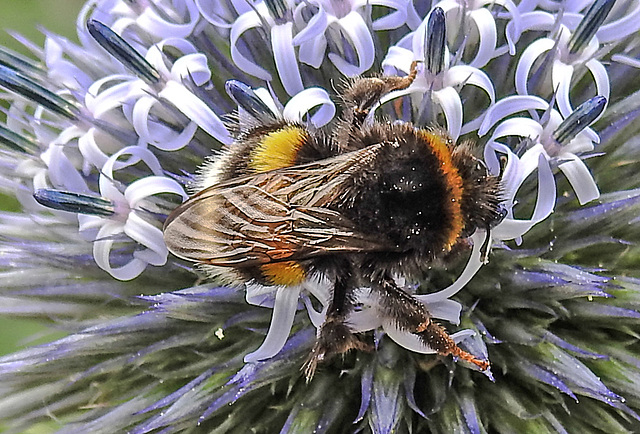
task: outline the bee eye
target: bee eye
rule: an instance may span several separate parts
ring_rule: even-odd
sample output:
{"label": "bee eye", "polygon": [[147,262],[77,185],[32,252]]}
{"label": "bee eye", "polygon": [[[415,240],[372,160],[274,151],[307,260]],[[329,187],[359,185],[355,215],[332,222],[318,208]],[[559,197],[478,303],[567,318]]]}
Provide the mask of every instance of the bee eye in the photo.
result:
{"label": "bee eye", "polygon": [[507,213],[508,213],[506,208],[503,204],[499,204],[496,210],[496,212],[492,219],[488,222],[489,226],[490,229],[494,228],[498,225],[507,217]]}

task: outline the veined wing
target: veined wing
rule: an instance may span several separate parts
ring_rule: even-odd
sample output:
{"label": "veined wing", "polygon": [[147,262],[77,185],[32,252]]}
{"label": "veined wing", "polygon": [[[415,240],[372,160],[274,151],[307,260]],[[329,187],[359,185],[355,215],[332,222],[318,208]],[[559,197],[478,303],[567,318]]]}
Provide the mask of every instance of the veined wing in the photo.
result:
{"label": "veined wing", "polygon": [[364,149],[306,165],[290,167],[239,178],[207,188],[177,208],[166,221],[164,231],[165,240],[170,251],[176,255],[185,259],[214,265],[243,267],[287,260],[300,260],[337,252],[352,252],[393,250],[380,239],[379,234],[365,234],[360,231],[332,205],[346,201],[354,171],[366,164],[380,146],[374,145]]}

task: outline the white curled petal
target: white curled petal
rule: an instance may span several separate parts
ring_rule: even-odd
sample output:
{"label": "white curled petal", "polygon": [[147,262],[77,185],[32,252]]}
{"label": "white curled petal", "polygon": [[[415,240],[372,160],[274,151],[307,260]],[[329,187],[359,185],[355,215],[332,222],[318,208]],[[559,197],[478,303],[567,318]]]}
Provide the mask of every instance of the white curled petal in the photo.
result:
{"label": "white curled petal", "polygon": [[230,0],[230,3],[238,14],[242,14],[247,12],[253,10],[254,6],[250,4],[247,4],[246,0]]}
{"label": "white curled petal", "polygon": [[260,27],[262,23],[259,17],[255,12],[251,11],[240,16],[234,23],[231,29],[230,37],[231,53],[232,60],[239,68],[247,73],[263,80],[272,81],[272,76],[263,68],[243,55],[239,49],[240,39],[245,32],[256,27]]}
{"label": "white curled petal", "polygon": [[377,5],[382,6],[395,10],[373,21],[372,28],[375,31],[395,29],[404,25],[407,20],[407,6],[404,1],[392,0],[377,0],[370,3]]}
{"label": "white curled petal", "polygon": [[[499,142],[489,141],[484,148],[483,154],[484,160],[491,175],[496,176],[500,174],[501,166],[500,161],[497,154],[500,153],[506,154],[508,158],[512,151],[507,146]],[[507,164],[509,163],[509,159],[507,159]]]}
{"label": "white curled petal", "polygon": [[[147,254],[143,256],[145,261],[153,265],[160,266],[165,264],[168,256],[168,251],[163,238],[163,234],[161,230],[143,219],[135,212],[131,212],[128,217],[124,225],[123,230],[126,235],[139,244],[149,249],[151,252],[146,252]],[[138,255],[134,255],[140,259],[144,259]],[[143,252],[135,252],[135,254]]]}
{"label": "white curled petal", "polygon": [[121,204],[125,201],[123,193],[115,186],[111,176],[106,175],[104,176],[100,176],[99,181],[99,187],[101,196],[110,200],[117,204]]}
{"label": "white curled petal", "polygon": [[556,96],[556,101],[560,112],[564,118],[568,117],[573,111],[570,100],[571,81],[574,71],[574,66],[566,64],[559,60],[555,60],[552,69],[552,76],[553,88],[557,89]]}
{"label": "white curled petal", "polygon": [[120,157],[128,155],[132,158],[128,159],[136,162],[143,161],[155,175],[160,176],[163,174],[163,170],[155,155],[150,151],[148,149],[137,146],[128,146],[117,152],[112,156],[109,159],[102,169],[102,173],[109,179],[113,179],[113,171],[118,169],[117,162]]}
{"label": "white curled petal", "polygon": [[427,87],[415,82],[413,85],[408,88],[392,91],[386,94],[380,98],[380,102],[373,105],[370,111],[375,111],[382,105],[390,101],[406,96],[416,96],[419,98],[423,98],[426,93],[431,90]]}
{"label": "white curled petal", "polygon": [[100,228],[93,244],[93,254],[95,262],[99,267],[113,276],[114,278],[125,281],[134,279],[145,270],[147,263],[134,257],[129,262],[122,266],[118,267],[112,267],[110,263],[110,254],[114,242],[110,237],[119,234],[123,232],[123,225],[119,222],[108,222]]}
{"label": "white curled petal", "polygon": [[429,311],[432,317],[443,320],[444,320],[457,326],[460,322],[460,315],[462,310],[462,306],[458,301],[447,299],[446,300],[436,301],[426,303]]}
{"label": "white curled petal", "polygon": [[465,65],[458,65],[450,68],[444,75],[444,86],[455,86],[459,84],[464,84],[473,85],[480,88],[486,92],[490,99],[491,104],[495,103],[495,91],[491,79],[482,71],[473,67]]}
{"label": "white curled petal", "polygon": [[198,127],[197,122],[190,122],[184,127],[182,131],[178,132],[167,126],[150,120],[154,118],[150,114],[151,109],[159,101],[152,96],[146,96],[139,99],[134,105],[132,115],[132,123],[137,134],[144,143],[150,144],[159,149],[167,151],[173,151],[184,148],[192,139]]}
{"label": "white curled petal", "polygon": [[181,82],[188,78],[192,79],[196,86],[201,86],[208,82],[211,77],[211,73],[206,56],[200,52],[183,56],[175,61],[171,69],[171,77],[176,81]]}
{"label": "white curled petal", "polygon": [[319,277],[308,281],[304,282],[304,289],[309,293],[315,297],[323,306],[328,306],[330,302],[331,298],[331,293],[333,284],[328,278],[324,277]]}
{"label": "white curled petal", "polygon": [[[516,53],[515,44],[519,38],[523,30],[524,25],[521,16],[521,14],[517,6],[510,0],[502,2],[501,0],[495,3],[502,5],[509,12],[510,18],[507,27],[511,24],[511,35],[509,35],[508,29],[509,28],[505,29],[505,34],[509,47],[509,52],[512,57]],[[513,37],[515,34],[515,38]]]}
{"label": "white curled petal", "polygon": [[606,102],[605,106],[602,111],[601,115],[592,122],[594,122],[602,116],[606,110],[607,105],[610,98],[610,83],[607,71],[603,64],[596,59],[591,59],[584,64],[589,70],[594,78],[594,82],[596,86],[596,95],[602,96],[606,98]]}
{"label": "white curled petal", "polygon": [[157,70],[159,75],[164,78],[168,78],[171,74],[168,66],[165,62],[166,57],[164,53],[162,52],[162,48],[160,44],[155,44],[149,48],[145,56],[145,60]]}
{"label": "white curled petal", "polygon": [[224,28],[230,28],[235,16],[234,11],[230,8],[216,0],[195,0],[195,2],[198,7],[200,13],[205,20],[217,27]]}
{"label": "white curled petal", "polygon": [[177,37],[169,37],[171,38],[166,38],[161,41],[156,45],[161,51],[165,51],[169,46],[172,52],[175,52],[176,50],[184,55],[186,55],[198,53],[198,49],[189,41],[185,39]]}
{"label": "white curled petal", "polygon": [[245,284],[246,295],[245,296],[247,303],[253,305],[262,307],[273,308],[275,301],[275,297],[278,287],[261,285],[254,282]]}
{"label": "white curled petal", "polygon": [[[161,175],[163,171],[156,157],[148,149],[137,146],[128,146],[117,152],[109,158],[102,167],[99,182],[100,192],[103,197],[110,199],[117,203],[127,203],[124,195],[115,184],[114,179],[114,172],[130,165],[143,161],[151,170],[156,175]],[[118,160],[124,156],[130,156],[124,162]]]}
{"label": "white curled petal", "polygon": [[171,80],[159,94],[160,97],[169,101],[188,118],[194,122],[202,129],[213,137],[225,144],[230,144],[232,139],[228,131],[218,116],[199,98],[192,93],[183,85],[172,81]]}
{"label": "white curled petal", "polygon": [[47,67],[47,75],[50,80],[65,88],[72,90],[76,90],[87,89],[93,81],[85,72],[73,63],[67,60],[64,56],[64,50],[59,43],[50,37],[47,37],[45,43],[45,63]]}
{"label": "white curled petal", "polygon": [[640,60],[633,57],[622,54],[615,54],[611,56],[611,60],[618,63],[633,67],[633,68],[640,69]]}
{"label": "white curled petal", "polygon": [[[526,151],[520,159],[506,147],[500,149],[495,142],[493,148],[501,152],[507,156],[507,163],[504,168],[502,176],[501,183],[503,190],[503,196],[506,202],[509,207],[513,205],[517,192],[525,180],[539,165],[539,159],[541,155],[547,158],[543,145],[538,143]],[[511,208],[507,211],[511,212]]]}
{"label": "white curled petal", "polygon": [[417,335],[401,330],[391,321],[385,321],[383,324],[383,329],[390,338],[399,345],[411,351],[422,354],[435,354],[436,351],[427,346]]}
{"label": "white curled petal", "polygon": [[512,20],[506,25],[505,34],[509,48],[509,52],[512,56],[516,54],[516,45],[522,33],[526,30],[548,30],[552,28],[556,21],[555,16],[544,11],[533,11],[519,14],[519,30],[515,21],[516,20]]}
{"label": "white curled petal", "polygon": [[447,129],[452,138],[455,140],[459,137],[462,125],[463,113],[462,101],[454,88],[450,87],[447,87],[433,92],[434,98],[436,98],[441,107],[447,123]]}
{"label": "white curled petal", "polygon": [[147,177],[139,179],[130,184],[125,190],[124,195],[131,208],[135,208],[140,201],[150,196],[157,194],[175,194],[181,196],[185,201],[188,197],[181,185],[173,179],[162,176],[147,176]]}
{"label": "white curled petal", "polygon": [[190,122],[183,129],[182,131],[177,134],[172,131],[162,141],[155,141],[151,144],[157,148],[164,151],[175,151],[183,148],[188,145],[197,131],[198,125],[194,122]]}
{"label": "white curled petal", "polygon": [[457,344],[465,340],[470,337],[476,336],[476,332],[472,330],[468,329],[464,330],[461,330],[457,332],[450,335],[450,336],[454,341]]}
{"label": "white curled petal", "polygon": [[310,320],[316,329],[320,328],[324,322],[326,317],[326,309],[327,309],[326,305],[322,311],[316,311],[310,299],[307,295],[303,295],[302,297],[304,305],[307,311]]}
{"label": "white curled petal", "polygon": [[[373,112],[381,106],[386,103],[405,96],[410,96],[417,97],[419,102],[422,97],[431,90],[428,87],[424,86],[416,80],[413,85],[408,88],[392,91],[386,94],[380,98],[380,102],[373,105],[370,111]],[[369,116],[373,116],[370,112]]]}
{"label": "white curled petal", "polygon": [[525,118],[512,118],[504,121],[497,126],[492,135],[490,141],[494,140],[501,137],[514,136],[536,139],[542,135],[543,131],[542,125],[533,119]]}
{"label": "white curled petal", "polygon": [[527,150],[520,159],[520,164],[522,176],[522,180],[531,174],[537,168],[539,171],[542,164],[545,173],[551,170],[548,164],[549,157],[543,145],[538,143]]}
{"label": "white curled petal", "polygon": [[619,41],[628,36],[633,34],[637,34],[640,29],[640,2],[634,1],[635,5],[633,9],[625,12],[619,19],[600,26],[596,34],[598,40],[602,45],[610,42]]}
{"label": "white curled petal", "polygon": [[152,128],[149,127],[150,113],[153,106],[158,102],[156,98],[152,96],[144,96],[139,98],[134,105],[132,113],[132,122],[135,130],[139,137],[147,143],[153,144],[160,143],[165,137],[164,135],[160,136],[159,131],[161,128],[166,135],[166,129],[159,126],[154,120]]}
{"label": "white curled petal", "polygon": [[[136,26],[136,20],[131,17],[122,17],[115,20],[110,26],[111,28],[116,34],[121,35],[131,26]],[[78,28],[83,28],[84,24],[83,22],[83,26],[79,26]],[[139,47],[133,47],[137,49],[141,47]],[[82,32],[77,32],[80,33]]]}
{"label": "white curled petal", "polygon": [[[566,15],[577,13],[585,9],[593,3],[591,0],[566,0],[566,11],[567,11]],[[560,6],[552,0],[551,3],[557,8]],[[576,25],[577,27],[577,22]]]}
{"label": "white curled petal", "polygon": [[555,206],[556,194],[555,183],[551,169],[545,156],[540,153],[538,168],[538,190],[535,208],[531,219],[525,220],[513,219],[507,218],[494,229],[493,234],[496,239],[505,240],[517,238],[523,235],[527,232],[536,224],[545,219],[552,213]]}
{"label": "white curled petal", "polygon": [[[325,277],[320,277],[316,276],[315,278],[308,280],[303,283],[304,292],[302,293],[303,301],[313,326],[319,329],[324,322],[326,317],[326,313],[331,299],[331,291],[332,283]],[[321,310],[317,311],[314,307],[309,296],[310,295],[320,302]]]}
{"label": "white curled petal", "polygon": [[435,302],[441,302],[448,299],[462,289],[475,275],[483,265],[481,257],[481,249],[487,235],[485,231],[477,230],[470,238],[473,244],[472,251],[465,267],[460,275],[453,284],[442,290],[431,294],[421,295],[416,295],[415,298],[428,305]]}
{"label": "white curled petal", "polygon": [[138,250],[133,253],[134,258],[138,259],[150,265],[157,266],[162,266],[166,264],[168,255],[168,250],[166,254],[165,254],[149,249],[144,249],[142,250]]}
{"label": "white curled petal", "polygon": [[493,57],[495,52],[497,40],[496,24],[492,14],[488,9],[482,8],[471,11],[469,15],[476,26],[479,34],[479,40],[477,52],[475,58],[471,61],[470,66],[480,68],[486,65]]}
{"label": "white curled petal", "polygon": [[367,308],[351,313],[348,318],[347,322],[351,330],[355,333],[360,333],[376,329],[381,326],[381,314],[373,307],[367,307]]}
{"label": "white curled petal", "polygon": [[384,316],[379,312],[378,307],[380,304],[380,300],[379,296],[371,291],[371,288],[361,287],[354,290],[354,298],[359,308],[350,312],[346,321],[350,328],[356,333],[358,333],[376,329],[381,326]]}
{"label": "white curled petal", "polygon": [[[595,132],[592,128],[588,127],[582,131],[578,134],[574,140],[578,139],[576,142],[576,148],[580,150],[575,152],[580,152],[588,150],[593,150],[593,143],[600,144],[600,138],[597,132]],[[583,142],[588,140],[588,141],[593,142],[589,145],[583,146]],[[571,141],[568,146],[572,146]],[[572,147],[567,149],[573,149]]]}
{"label": "white curled petal", "polygon": [[283,111],[283,117],[288,120],[295,122],[299,122],[303,121],[304,117],[309,114],[310,110],[315,107],[319,107],[315,113],[310,118],[312,124],[318,127],[325,125],[332,120],[336,112],[336,109],[327,92],[324,89],[315,87],[304,90],[293,97],[286,105]]}
{"label": "white curled petal", "polygon": [[151,34],[161,38],[173,37],[184,38],[191,34],[199,18],[199,12],[197,7],[193,0],[183,0],[185,6],[186,6],[188,14],[184,23],[179,23],[167,21],[164,17],[160,16],[155,7],[147,7],[141,15],[136,20],[137,24]]}
{"label": "white curled petal", "polygon": [[355,301],[362,307],[359,310],[355,310],[350,313],[346,321],[350,328],[356,333],[358,333],[376,329],[382,325],[382,321],[385,316],[379,312],[380,300],[378,294],[374,294],[371,290],[371,288],[357,288],[354,292]]}
{"label": "white curled petal", "polygon": [[461,130],[460,134],[463,135],[467,134],[473,131],[477,131],[480,126],[481,125],[484,118],[484,113],[481,113],[479,116],[474,119],[473,119],[466,123],[461,127]]}
{"label": "white curled petal", "polygon": [[270,108],[273,113],[279,113],[283,110],[280,104],[275,101],[271,93],[266,88],[262,87],[260,88],[254,89],[254,93]]}
{"label": "white curled petal", "polygon": [[317,69],[322,65],[327,47],[327,41],[325,35],[320,35],[320,36],[310,41],[302,43],[299,50],[299,61]]}
{"label": "white curled petal", "polygon": [[500,143],[491,141],[486,145],[484,155],[491,174],[497,176],[500,172],[500,164],[498,154],[505,155],[507,161],[502,172],[501,181],[501,186],[503,190],[503,196],[509,205],[513,203],[516,194],[525,176],[523,166],[518,158],[507,146]]}
{"label": "white curled petal", "polygon": [[563,160],[570,159],[570,161],[562,163],[558,167],[564,174],[574,190],[581,205],[585,204],[600,197],[599,189],[588,168],[580,158],[572,154],[563,154],[558,157]]}
{"label": "white curled petal", "polygon": [[[397,46],[391,46],[389,49],[387,54],[383,60],[382,65],[383,70],[388,74],[392,74],[398,71],[403,71],[407,74],[410,70],[411,64],[413,60],[413,51]],[[392,66],[393,70],[388,69]]]}
{"label": "white curled petal", "polygon": [[[328,25],[328,19],[327,14],[324,8],[320,6],[317,12],[311,18],[304,28],[296,34],[293,40],[293,45],[298,46],[315,40],[321,37],[323,37]],[[300,11],[299,7],[296,11]]]}
{"label": "white curled petal", "polygon": [[[33,176],[33,186],[34,190],[50,188],[50,186],[47,180],[47,173],[46,169],[39,169]],[[29,198],[33,199],[32,195],[29,195]]]}
{"label": "white curled petal", "polygon": [[497,102],[488,110],[480,127],[478,133],[480,137],[484,136],[499,120],[507,117],[519,112],[531,110],[547,110],[548,106],[548,102],[537,96],[529,95],[512,95],[504,98]]}
{"label": "white curled petal", "polygon": [[[425,19],[417,29],[412,33],[406,36],[412,35],[412,37],[408,40],[405,39],[406,46],[402,46],[398,45],[398,46],[411,51],[411,59],[412,61],[415,55],[416,60],[425,61],[425,55],[426,49],[425,49],[427,37],[427,27],[428,19]],[[445,56],[446,59],[446,53]]]}
{"label": "white curled petal", "polygon": [[546,38],[535,40],[526,48],[517,64],[515,76],[515,83],[518,94],[524,95],[528,95],[528,89],[527,85],[529,78],[529,74],[534,63],[540,56],[554,47],[556,41]]}
{"label": "white curled petal", "polygon": [[328,57],[340,72],[348,76],[353,76],[361,74],[372,66],[375,56],[375,49],[372,37],[366,24],[363,18],[358,12],[352,11],[344,17],[338,20],[337,23],[342,29],[353,45],[357,58],[357,65],[353,65],[335,53],[329,53]]}
{"label": "white curled petal", "polygon": [[51,145],[41,156],[48,169],[48,176],[54,188],[62,188],[69,191],[84,193],[90,192],[83,177],[75,167],[64,152],[65,147],[61,145]]}
{"label": "white curled petal", "polygon": [[148,86],[141,80],[134,80],[127,83],[123,83],[105,91],[96,97],[94,114],[94,118],[100,118],[111,110],[121,108],[126,112],[127,108],[131,106],[131,103],[139,98],[147,96],[152,92]]}
{"label": "white curled petal", "polygon": [[70,126],[72,127],[68,127],[61,131],[55,139],[49,143],[49,146],[66,145],[80,137],[84,134],[84,130],[74,125]]}
{"label": "white curled petal", "polygon": [[494,237],[499,240],[508,240],[519,239],[523,235],[527,233],[535,224],[532,220],[528,220],[512,219],[507,218],[499,225],[495,228],[494,233]]}
{"label": "white curled petal", "polygon": [[141,81],[136,79],[132,80],[131,76],[121,75],[115,75],[106,77],[95,82],[88,90],[84,101],[87,108],[95,118],[98,118],[108,111],[126,104],[128,100],[135,97],[144,95],[145,84]]}
{"label": "white curled petal", "polygon": [[297,308],[301,287],[279,287],[276,292],[275,301],[272,318],[267,335],[262,345],[255,351],[246,355],[243,360],[248,363],[262,360],[270,358],[278,354],[283,347],[290,333]]}
{"label": "white curled petal", "polygon": [[422,17],[418,14],[413,5],[413,2],[408,2],[407,7],[407,16],[406,23],[410,30],[414,31],[418,28],[422,21]]}
{"label": "white curled petal", "polygon": [[[82,233],[93,229],[97,229],[103,226],[105,222],[105,218],[93,215],[89,215],[77,214],[79,226],[78,227],[79,232]],[[90,238],[94,239],[95,237]]]}
{"label": "white curled petal", "polygon": [[275,64],[281,81],[286,92],[290,95],[294,95],[300,92],[304,89],[296,56],[294,45],[292,41],[292,29],[293,23],[287,21],[287,23],[271,27],[271,38]]}
{"label": "white curled petal", "polygon": [[101,150],[95,139],[96,129],[95,127],[91,127],[83,136],[78,139],[78,147],[84,159],[91,164],[99,168],[103,166],[109,158],[107,154]]}
{"label": "white curled petal", "polygon": [[596,132],[590,128],[586,128],[586,129],[582,131],[567,144],[561,148],[561,154],[576,154],[585,152],[589,152],[594,150],[594,143],[599,143],[600,139]]}

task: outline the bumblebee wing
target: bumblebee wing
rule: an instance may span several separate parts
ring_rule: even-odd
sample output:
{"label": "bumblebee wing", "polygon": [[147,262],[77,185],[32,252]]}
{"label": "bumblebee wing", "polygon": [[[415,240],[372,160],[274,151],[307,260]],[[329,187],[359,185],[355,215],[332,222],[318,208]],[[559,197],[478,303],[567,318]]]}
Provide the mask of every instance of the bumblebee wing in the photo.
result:
{"label": "bumblebee wing", "polygon": [[[165,222],[164,235],[169,250],[176,255],[185,259],[214,265],[245,267],[286,260],[299,260],[336,252],[355,252],[389,250],[390,246],[384,245],[379,237],[359,232],[350,220],[330,207],[341,197],[350,172],[344,169],[354,160],[346,154],[332,159],[308,165],[281,169],[240,178],[207,188],[177,208]],[[363,154],[359,151],[353,154]]]}

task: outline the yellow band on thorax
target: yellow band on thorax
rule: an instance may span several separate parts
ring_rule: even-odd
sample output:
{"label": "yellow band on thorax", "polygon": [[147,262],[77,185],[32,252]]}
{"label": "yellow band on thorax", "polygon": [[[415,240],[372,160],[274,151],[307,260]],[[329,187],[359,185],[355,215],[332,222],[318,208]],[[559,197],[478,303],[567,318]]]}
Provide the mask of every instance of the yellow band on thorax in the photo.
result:
{"label": "yellow band on thorax", "polygon": [[303,145],[308,139],[308,132],[299,126],[291,125],[287,125],[280,129],[271,132],[265,135],[259,144],[251,153],[249,166],[257,172],[264,172],[281,168],[293,166],[295,164],[297,153]]}

